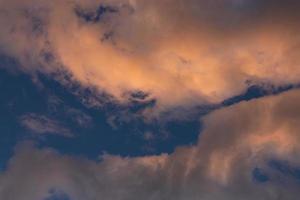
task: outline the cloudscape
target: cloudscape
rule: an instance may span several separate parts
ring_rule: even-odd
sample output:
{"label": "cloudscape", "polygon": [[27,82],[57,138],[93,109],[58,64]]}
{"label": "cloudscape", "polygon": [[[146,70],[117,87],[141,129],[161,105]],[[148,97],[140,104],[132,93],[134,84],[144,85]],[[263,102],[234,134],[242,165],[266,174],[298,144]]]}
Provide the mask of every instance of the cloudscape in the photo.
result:
{"label": "cloudscape", "polygon": [[0,163],[0,199],[12,200],[182,200],[299,200],[300,174],[300,36],[300,2],[296,0],[74,0],[0,0]]}

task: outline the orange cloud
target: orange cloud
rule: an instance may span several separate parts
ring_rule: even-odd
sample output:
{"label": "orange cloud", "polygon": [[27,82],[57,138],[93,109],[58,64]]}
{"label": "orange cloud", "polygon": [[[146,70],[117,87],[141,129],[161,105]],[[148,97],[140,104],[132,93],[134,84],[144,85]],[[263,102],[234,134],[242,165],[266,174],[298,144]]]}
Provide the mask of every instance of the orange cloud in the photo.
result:
{"label": "orange cloud", "polygon": [[[298,27],[295,21],[300,18],[293,8],[300,7],[298,2],[288,5],[283,2],[275,1],[271,4],[266,1],[248,1],[240,2],[232,0],[207,2],[202,0],[174,1],[128,1],[124,0],[108,1],[95,0],[85,1],[58,1],[44,2],[33,0],[24,2],[15,0],[8,2],[1,1],[2,11],[0,25],[8,28],[0,34],[0,41],[3,52],[19,59],[24,66],[26,71],[33,71],[37,70],[51,74],[60,69],[70,72],[74,80],[87,87],[93,87],[106,92],[121,102],[127,102],[129,92],[140,90],[149,93],[151,98],[157,99],[156,110],[164,110],[176,106],[187,106],[206,103],[216,103],[244,91],[248,86],[247,82],[257,83],[266,82],[276,85],[298,83],[299,72],[298,37]],[[96,23],[89,23],[76,15],[75,10],[78,7],[94,13],[100,4],[117,8],[118,13],[104,13],[101,19]],[[44,59],[43,52],[50,52],[55,59],[50,63]],[[112,34],[107,40],[102,39],[108,33]],[[271,20],[275,20],[279,23],[274,24]],[[265,8],[269,12],[262,12]]]}

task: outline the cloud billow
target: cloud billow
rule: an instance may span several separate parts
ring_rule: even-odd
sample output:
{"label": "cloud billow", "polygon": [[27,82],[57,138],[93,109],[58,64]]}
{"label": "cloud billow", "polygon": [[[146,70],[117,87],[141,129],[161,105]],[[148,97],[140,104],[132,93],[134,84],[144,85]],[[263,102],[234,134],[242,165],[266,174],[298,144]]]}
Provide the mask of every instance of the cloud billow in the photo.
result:
{"label": "cloud billow", "polygon": [[[299,38],[300,2],[295,0],[282,1],[278,0],[214,0],[210,1],[200,0],[110,0],[64,0],[42,1],[0,0],[0,26],[5,28],[0,33],[0,53],[16,60],[23,67],[15,67],[21,71],[31,74],[40,73],[59,80],[61,84],[68,86],[72,81],[84,88],[91,88],[90,97],[103,92],[116,102],[123,104],[135,101],[152,104],[141,112],[144,116],[155,116],[163,111],[176,110],[190,112],[189,108],[198,105],[215,105],[244,92],[253,85],[268,86],[291,86],[299,84]],[[7,170],[0,174],[0,199],[13,200],[38,200],[47,198],[51,189],[57,189],[72,200],[116,200],[137,199],[162,200],[166,199],[183,200],[239,200],[268,200],[283,199],[296,200],[299,196],[298,186],[299,146],[300,94],[298,89],[267,97],[260,96],[254,100],[230,103],[225,109],[219,107],[202,119],[203,127],[197,144],[179,147],[171,154],[165,154],[132,158],[113,155],[103,155],[96,161],[76,157],[61,155],[51,148],[39,149],[27,144],[16,146],[15,156],[9,161]],[[20,118],[21,124],[36,133],[56,132],[63,135],[70,134],[60,123],[47,117],[30,114]],[[73,121],[84,127],[92,126],[92,119],[80,111],[69,109]],[[185,113],[177,114],[184,118]],[[148,133],[148,140],[153,136]]]}
{"label": "cloud billow", "polygon": [[[197,104],[216,103],[245,91],[249,82],[253,84],[268,83],[276,85],[289,84],[297,84],[299,75],[298,44],[298,22],[300,17],[297,11],[300,6],[299,2],[291,0],[287,2],[274,0],[252,1],[247,0],[205,1],[200,0],[176,1],[133,1],[121,0],[107,1],[103,0],[79,1],[58,1],[44,2],[33,0],[25,2],[14,0],[9,2],[1,1],[1,26],[5,28],[0,35],[1,52],[16,58],[23,64],[23,70],[32,73],[37,71],[51,75],[65,71],[71,74],[73,80],[86,87],[92,87],[99,91],[103,91],[111,95],[120,102],[126,102],[130,98],[127,94],[133,91],[142,91],[150,94],[149,98],[157,99],[155,110],[161,111],[178,106],[188,107]],[[61,82],[66,84],[66,80],[61,76]]]}

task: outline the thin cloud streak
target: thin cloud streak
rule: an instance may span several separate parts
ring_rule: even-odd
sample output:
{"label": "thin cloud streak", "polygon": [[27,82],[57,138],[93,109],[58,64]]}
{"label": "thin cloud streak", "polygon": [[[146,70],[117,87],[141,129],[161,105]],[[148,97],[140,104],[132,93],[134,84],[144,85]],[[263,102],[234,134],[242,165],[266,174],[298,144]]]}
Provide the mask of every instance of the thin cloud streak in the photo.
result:
{"label": "thin cloud streak", "polygon": [[31,114],[24,115],[20,118],[20,122],[22,126],[23,126],[31,132],[31,133],[36,134],[42,135],[47,134],[55,134],[67,137],[73,137],[73,135],[69,129],[65,127],[60,123],[58,121],[54,120],[42,115],[38,115],[33,113],[29,113]]}

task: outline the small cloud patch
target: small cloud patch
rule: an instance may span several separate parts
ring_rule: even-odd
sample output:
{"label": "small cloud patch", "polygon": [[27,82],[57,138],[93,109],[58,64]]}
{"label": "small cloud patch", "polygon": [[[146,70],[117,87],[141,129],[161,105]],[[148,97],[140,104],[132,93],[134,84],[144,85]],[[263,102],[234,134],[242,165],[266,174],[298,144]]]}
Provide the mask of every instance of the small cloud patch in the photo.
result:
{"label": "small cloud patch", "polygon": [[33,133],[38,134],[55,134],[60,135],[66,137],[72,137],[71,131],[62,125],[62,124],[55,120],[49,118],[43,115],[33,114],[35,113],[29,113],[31,114],[23,115],[20,119],[20,121],[21,125]]}
{"label": "small cloud patch", "polygon": [[80,126],[81,127],[85,128],[90,127],[92,126],[93,122],[93,121],[92,117],[91,117],[85,113],[80,110],[72,108],[69,108],[67,111],[67,113],[73,122]]}

